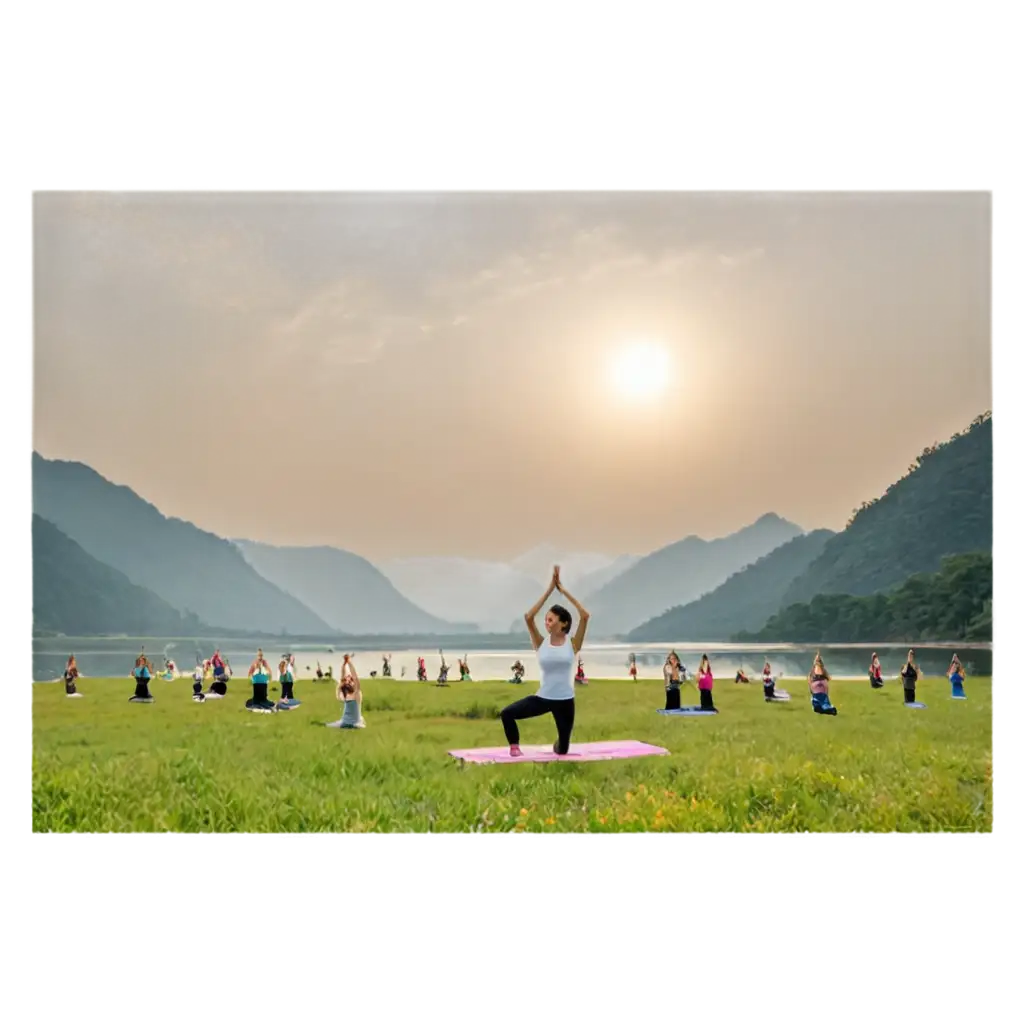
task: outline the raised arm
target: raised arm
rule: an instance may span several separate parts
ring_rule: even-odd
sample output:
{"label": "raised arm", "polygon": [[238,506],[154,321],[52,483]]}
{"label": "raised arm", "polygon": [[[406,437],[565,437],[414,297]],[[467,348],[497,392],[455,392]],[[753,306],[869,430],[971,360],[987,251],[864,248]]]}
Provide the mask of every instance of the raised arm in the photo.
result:
{"label": "raised arm", "polygon": [[542,596],[530,610],[525,614],[524,618],[530,635],[533,648],[537,650],[541,646],[543,639],[536,625],[535,618],[554,591],[556,586],[556,578],[554,572],[547,588]]}
{"label": "raised arm", "polygon": [[560,592],[576,609],[578,620],[577,628],[572,640],[574,651],[578,654],[581,650],[586,633],[589,620],[589,613],[576,598],[567,591],[559,578],[557,584]]}

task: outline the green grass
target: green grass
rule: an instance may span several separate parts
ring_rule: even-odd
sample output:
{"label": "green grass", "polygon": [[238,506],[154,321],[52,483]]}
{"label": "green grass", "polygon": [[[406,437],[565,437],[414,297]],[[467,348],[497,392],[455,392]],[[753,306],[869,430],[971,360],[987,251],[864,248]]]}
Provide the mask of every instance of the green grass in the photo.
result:
{"label": "green grass", "polygon": [[[968,702],[951,701],[945,679],[925,679],[917,689],[928,710],[906,710],[898,681],[872,692],[865,682],[833,683],[837,718],[814,715],[801,682],[784,680],[794,699],[790,704],[765,705],[759,684],[716,683],[717,718],[671,718],[654,714],[664,699],[660,682],[597,682],[578,691],[575,741],[633,738],[666,747],[672,755],[611,762],[460,766],[446,750],[504,743],[498,713],[504,704],[536,690],[536,684],[455,683],[447,689],[417,683],[369,680],[365,685],[366,730],[340,731],[322,727],[340,716],[332,684],[296,683],[302,706],[289,714],[253,715],[242,710],[248,686],[235,681],[225,701],[194,704],[189,680],[151,683],[156,704],[130,705],[131,680],[83,680],[81,700],[66,700],[61,684],[33,686],[33,823],[35,831],[206,831],[229,832],[356,831],[990,831],[992,827],[991,680],[974,678],[967,681]],[[549,717],[522,722],[522,743],[553,742],[553,723]],[[696,690],[686,685],[682,702],[696,704]]]}

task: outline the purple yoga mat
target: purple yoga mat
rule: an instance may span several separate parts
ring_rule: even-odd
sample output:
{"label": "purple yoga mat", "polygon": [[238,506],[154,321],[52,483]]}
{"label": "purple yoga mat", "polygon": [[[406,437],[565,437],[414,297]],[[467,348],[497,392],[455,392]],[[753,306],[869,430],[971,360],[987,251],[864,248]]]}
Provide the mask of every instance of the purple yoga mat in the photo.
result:
{"label": "purple yoga mat", "polygon": [[512,757],[507,746],[449,751],[450,756],[471,763],[547,762],[594,761],[620,759],[654,755],[665,755],[669,753],[667,749],[633,740],[612,741],[571,744],[568,755],[555,755],[551,745],[538,746],[528,745],[521,746],[522,756]]}

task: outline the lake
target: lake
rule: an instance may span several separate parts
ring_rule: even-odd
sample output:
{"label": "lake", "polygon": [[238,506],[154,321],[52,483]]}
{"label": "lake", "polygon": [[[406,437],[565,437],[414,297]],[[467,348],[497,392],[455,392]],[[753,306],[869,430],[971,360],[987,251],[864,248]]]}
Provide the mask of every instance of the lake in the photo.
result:
{"label": "lake", "polygon": [[[740,666],[756,682],[767,654],[776,673],[791,679],[807,677],[815,651],[820,649],[829,672],[836,678],[865,678],[872,650],[878,652],[886,679],[896,678],[907,653],[907,645],[746,645],[721,643],[705,646],[691,643],[634,645],[597,642],[584,646],[583,657],[585,673],[592,678],[627,678],[629,654],[636,654],[640,679],[659,679],[668,649],[675,649],[689,670],[695,671],[703,653],[708,653],[716,679],[731,680]],[[180,671],[190,674],[197,657],[209,657],[215,649],[209,640],[133,638],[35,638],[33,642],[33,681],[50,681],[60,677],[69,653],[75,653],[83,677],[129,677],[139,650],[144,649],[160,669],[166,656],[175,661]],[[519,658],[526,667],[526,679],[537,679],[536,659],[532,649],[510,645],[507,650],[466,648],[445,651],[452,681],[458,679],[457,658],[467,654],[473,679],[509,679],[513,662]],[[926,675],[945,675],[953,650],[959,653],[968,675],[990,676],[992,671],[991,645],[916,646],[917,659]],[[294,653],[300,678],[311,678],[319,662],[324,671],[331,664],[336,677],[345,647],[298,643],[287,649]],[[436,680],[440,664],[438,649],[391,647],[393,676],[415,679],[417,656],[425,657],[429,679]],[[245,676],[259,644],[255,641],[227,641],[219,647],[237,676]],[[356,650],[355,663],[363,679],[381,671],[383,653],[349,638],[350,650]],[[267,639],[262,648],[274,668],[285,651],[280,638]]]}

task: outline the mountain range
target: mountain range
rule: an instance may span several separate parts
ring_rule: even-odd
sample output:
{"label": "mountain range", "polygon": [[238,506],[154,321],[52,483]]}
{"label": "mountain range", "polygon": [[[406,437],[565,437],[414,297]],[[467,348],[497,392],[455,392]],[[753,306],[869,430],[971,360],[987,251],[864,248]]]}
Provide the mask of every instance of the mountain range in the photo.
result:
{"label": "mountain range", "polygon": [[[361,556],[334,547],[280,547],[238,539],[235,544],[255,571],[287,593],[294,595],[335,629],[352,634],[376,634],[451,633],[461,631],[453,623],[429,614],[400,593],[380,571]],[[464,626],[462,631],[471,631],[476,627]]]}
{"label": "mountain range", "polygon": [[[808,606],[840,616],[827,629],[849,631],[844,639],[852,641],[861,624],[853,619],[864,611],[856,602],[814,602],[821,595],[860,597],[882,594],[911,580],[933,579],[951,556],[979,555],[970,565],[991,563],[993,462],[991,413],[985,413],[947,441],[925,448],[903,477],[889,486],[881,497],[863,502],[842,532],[816,531],[782,546],[697,601],[646,622],[629,634],[632,640],[679,642],[691,639],[795,639],[786,629],[808,627]],[[987,626],[975,624],[975,630],[991,629],[990,617]],[[907,601],[905,597],[893,602],[892,609]],[[942,624],[941,616],[932,616],[933,624]]]}
{"label": "mountain range", "polygon": [[828,530],[817,530],[792,538],[739,572],[732,575],[720,586],[696,601],[674,608],[634,629],[629,635],[630,641],[643,642],[729,641],[740,631],[758,629],[779,609],[783,596],[796,577],[819,556],[827,543],[836,534]]}
{"label": "mountain range", "polygon": [[95,559],[48,521],[33,514],[32,521],[33,584],[34,629],[39,632],[80,636],[121,633],[139,636],[184,636],[198,631],[202,628],[195,616],[186,617],[152,592],[131,582],[125,575]]}
{"label": "mountain range", "polygon": [[877,499],[864,502],[841,533],[819,530],[810,533],[770,512],[734,534],[711,540],[690,536],[644,556],[567,552],[545,544],[507,563],[455,558],[406,558],[375,565],[349,551],[328,547],[290,548],[243,540],[232,542],[180,519],[170,518],[128,488],[109,482],[85,464],[33,457],[33,537],[35,625],[38,630],[179,635],[212,630],[317,636],[377,633],[418,635],[520,631],[523,611],[535,602],[554,562],[560,563],[566,583],[589,606],[593,639],[627,635],[635,641],[719,640],[760,630],[771,618],[779,627],[793,619],[779,613],[821,595],[867,596],[889,591],[910,578],[938,572],[949,556],[992,552],[992,432],[990,413],[947,441],[926,448],[902,478]]}
{"label": "mountain range", "polygon": [[95,559],[123,573],[132,583],[150,590],[183,614],[192,613],[204,622],[230,629],[299,634],[327,634],[333,628],[295,597],[279,589],[256,572],[233,544],[186,521],[167,517],[127,487],[115,485],[84,464],[46,459],[36,453],[33,457],[33,511],[56,527]]}
{"label": "mountain range", "polygon": [[649,554],[601,587],[588,598],[588,609],[591,613],[595,631],[600,636],[623,635],[670,608],[687,603],[716,588],[731,575],[802,533],[801,528],[773,513],[768,513],[749,526],[727,536],[711,540],[691,536]]}

